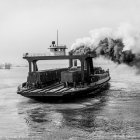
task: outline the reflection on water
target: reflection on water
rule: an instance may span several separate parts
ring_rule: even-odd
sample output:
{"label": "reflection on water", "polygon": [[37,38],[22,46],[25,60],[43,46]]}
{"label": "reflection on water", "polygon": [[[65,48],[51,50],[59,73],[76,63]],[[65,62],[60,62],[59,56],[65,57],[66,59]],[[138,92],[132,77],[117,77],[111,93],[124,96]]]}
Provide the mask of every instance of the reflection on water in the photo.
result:
{"label": "reflection on water", "polygon": [[[140,102],[140,100],[135,99],[135,103],[130,99],[133,98],[132,94],[127,92],[127,93],[121,90],[115,91],[117,90],[111,90],[103,92],[98,96],[79,101],[75,103],[67,103],[57,104],[39,103],[32,100],[29,100],[25,102],[20,102],[17,107],[19,116],[23,118],[25,122],[28,127],[28,136],[46,136],[47,138],[54,139],[58,134],[60,139],[62,138],[71,138],[73,135],[75,138],[80,137],[87,139],[95,137],[100,138],[103,136],[109,138],[113,136],[120,137],[120,138],[139,137],[140,128],[139,115],[140,117],[139,109],[137,106]],[[127,96],[131,94],[131,97]]]}
{"label": "reflection on water", "polygon": [[[78,139],[82,140],[89,139],[89,140],[96,139],[129,139],[127,138],[136,139],[140,139],[140,110],[139,106],[140,102],[140,75],[135,75],[132,70],[124,71],[124,67],[118,71],[117,68],[111,71],[111,76],[112,78],[110,82],[111,85],[109,89],[101,93],[97,93],[99,95],[91,98],[83,99],[67,103],[41,103],[21,96],[16,94],[16,88],[21,82],[26,80],[26,74],[27,70],[19,68],[8,71],[1,72],[0,75],[1,78],[0,85],[0,138],[5,136],[12,137],[18,137],[20,136],[28,138],[35,137],[35,138],[42,137],[48,140],[63,140],[72,140]],[[6,76],[5,78],[4,73]]]}
{"label": "reflection on water", "polygon": [[93,98],[86,99],[80,102],[72,103],[53,104],[41,103],[41,104],[32,100],[30,100],[27,102],[22,102],[17,105],[18,110],[18,114],[24,119],[28,127],[29,136],[33,136],[41,134],[48,134],[48,135],[53,132],[64,127],[65,129],[65,127],[73,129],[83,129],[84,131],[91,132],[95,129],[96,125],[96,119],[106,104],[107,96],[105,96],[107,92],[103,92],[100,95]]}

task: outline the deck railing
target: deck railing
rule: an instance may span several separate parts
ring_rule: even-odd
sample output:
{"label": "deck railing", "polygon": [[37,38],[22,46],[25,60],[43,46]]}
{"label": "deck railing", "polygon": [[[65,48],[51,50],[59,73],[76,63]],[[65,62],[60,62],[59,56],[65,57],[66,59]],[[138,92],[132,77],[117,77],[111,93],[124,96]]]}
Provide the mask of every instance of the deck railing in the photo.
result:
{"label": "deck railing", "polygon": [[50,56],[50,54],[48,53],[25,53],[24,52],[23,57],[28,57],[41,56]]}

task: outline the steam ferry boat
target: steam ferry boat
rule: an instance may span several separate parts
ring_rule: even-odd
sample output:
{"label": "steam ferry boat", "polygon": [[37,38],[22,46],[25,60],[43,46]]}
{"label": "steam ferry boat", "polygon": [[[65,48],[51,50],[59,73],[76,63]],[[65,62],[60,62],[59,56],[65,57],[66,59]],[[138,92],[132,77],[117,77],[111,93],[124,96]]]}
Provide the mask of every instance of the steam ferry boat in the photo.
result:
{"label": "steam ferry boat", "polygon": [[[47,56],[48,55],[31,55],[27,53],[22,57],[27,60],[29,64],[29,70],[28,74],[27,81],[18,87],[17,93],[23,96],[37,100],[44,101],[53,100],[57,100],[61,99],[68,100],[76,98],[79,98],[95,94],[96,93],[104,87],[105,87],[110,79],[110,77],[109,70],[104,70],[100,67],[94,67],[93,65],[93,61],[94,55],[89,54],[83,55],[75,55],[71,53],[68,54],[70,55],[66,55],[66,46],[64,45],[60,46],[57,44],[56,46],[54,41],[53,41],[51,46],[50,47],[51,55]],[[69,67],[65,68],[54,69],[44,70],[38,70],[37,64],[38,63],[36,62],[42,60],[48,60],[46,61],[55,60],[69,60]],[[81,66],[77,66],[77,60],[79,60]]]}

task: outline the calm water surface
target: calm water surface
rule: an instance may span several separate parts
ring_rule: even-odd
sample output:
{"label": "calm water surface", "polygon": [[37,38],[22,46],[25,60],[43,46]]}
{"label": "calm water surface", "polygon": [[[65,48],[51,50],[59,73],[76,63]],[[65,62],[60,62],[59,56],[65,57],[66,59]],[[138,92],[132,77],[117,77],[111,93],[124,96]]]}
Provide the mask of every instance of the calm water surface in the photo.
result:
{"label": "calm water surface", "polygon": [[[21,96],[16,94],[17,86],[21,83],[25,81],[27,76],[28,68],[13,68],[10,70],[0,70],[0,138],[35,138],[39,139],[43,138],[49,140],[59,140],[64,139],[68,140],[105,139],[140,139],[140,75],[136,74],[135,70],[122,65],[120,66],[111,65],[110,68],[111,76],[112,78],[110,82],[110,89],[105,91],[101,93],[97,96],[93,98],[88,98],[83,100],[75,101],[71,103],[41,103]],[[109,67],[106,64],[105,67]]]}

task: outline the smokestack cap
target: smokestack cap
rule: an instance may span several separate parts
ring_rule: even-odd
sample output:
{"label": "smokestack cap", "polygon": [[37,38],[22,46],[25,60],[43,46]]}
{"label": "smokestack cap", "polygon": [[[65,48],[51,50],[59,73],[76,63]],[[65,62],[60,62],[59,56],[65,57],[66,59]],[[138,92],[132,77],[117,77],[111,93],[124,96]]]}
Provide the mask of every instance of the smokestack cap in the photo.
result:
{"label": "smokestack cap", "polygon": [[53,46],[55,43],[55,41],[52,41]]}

